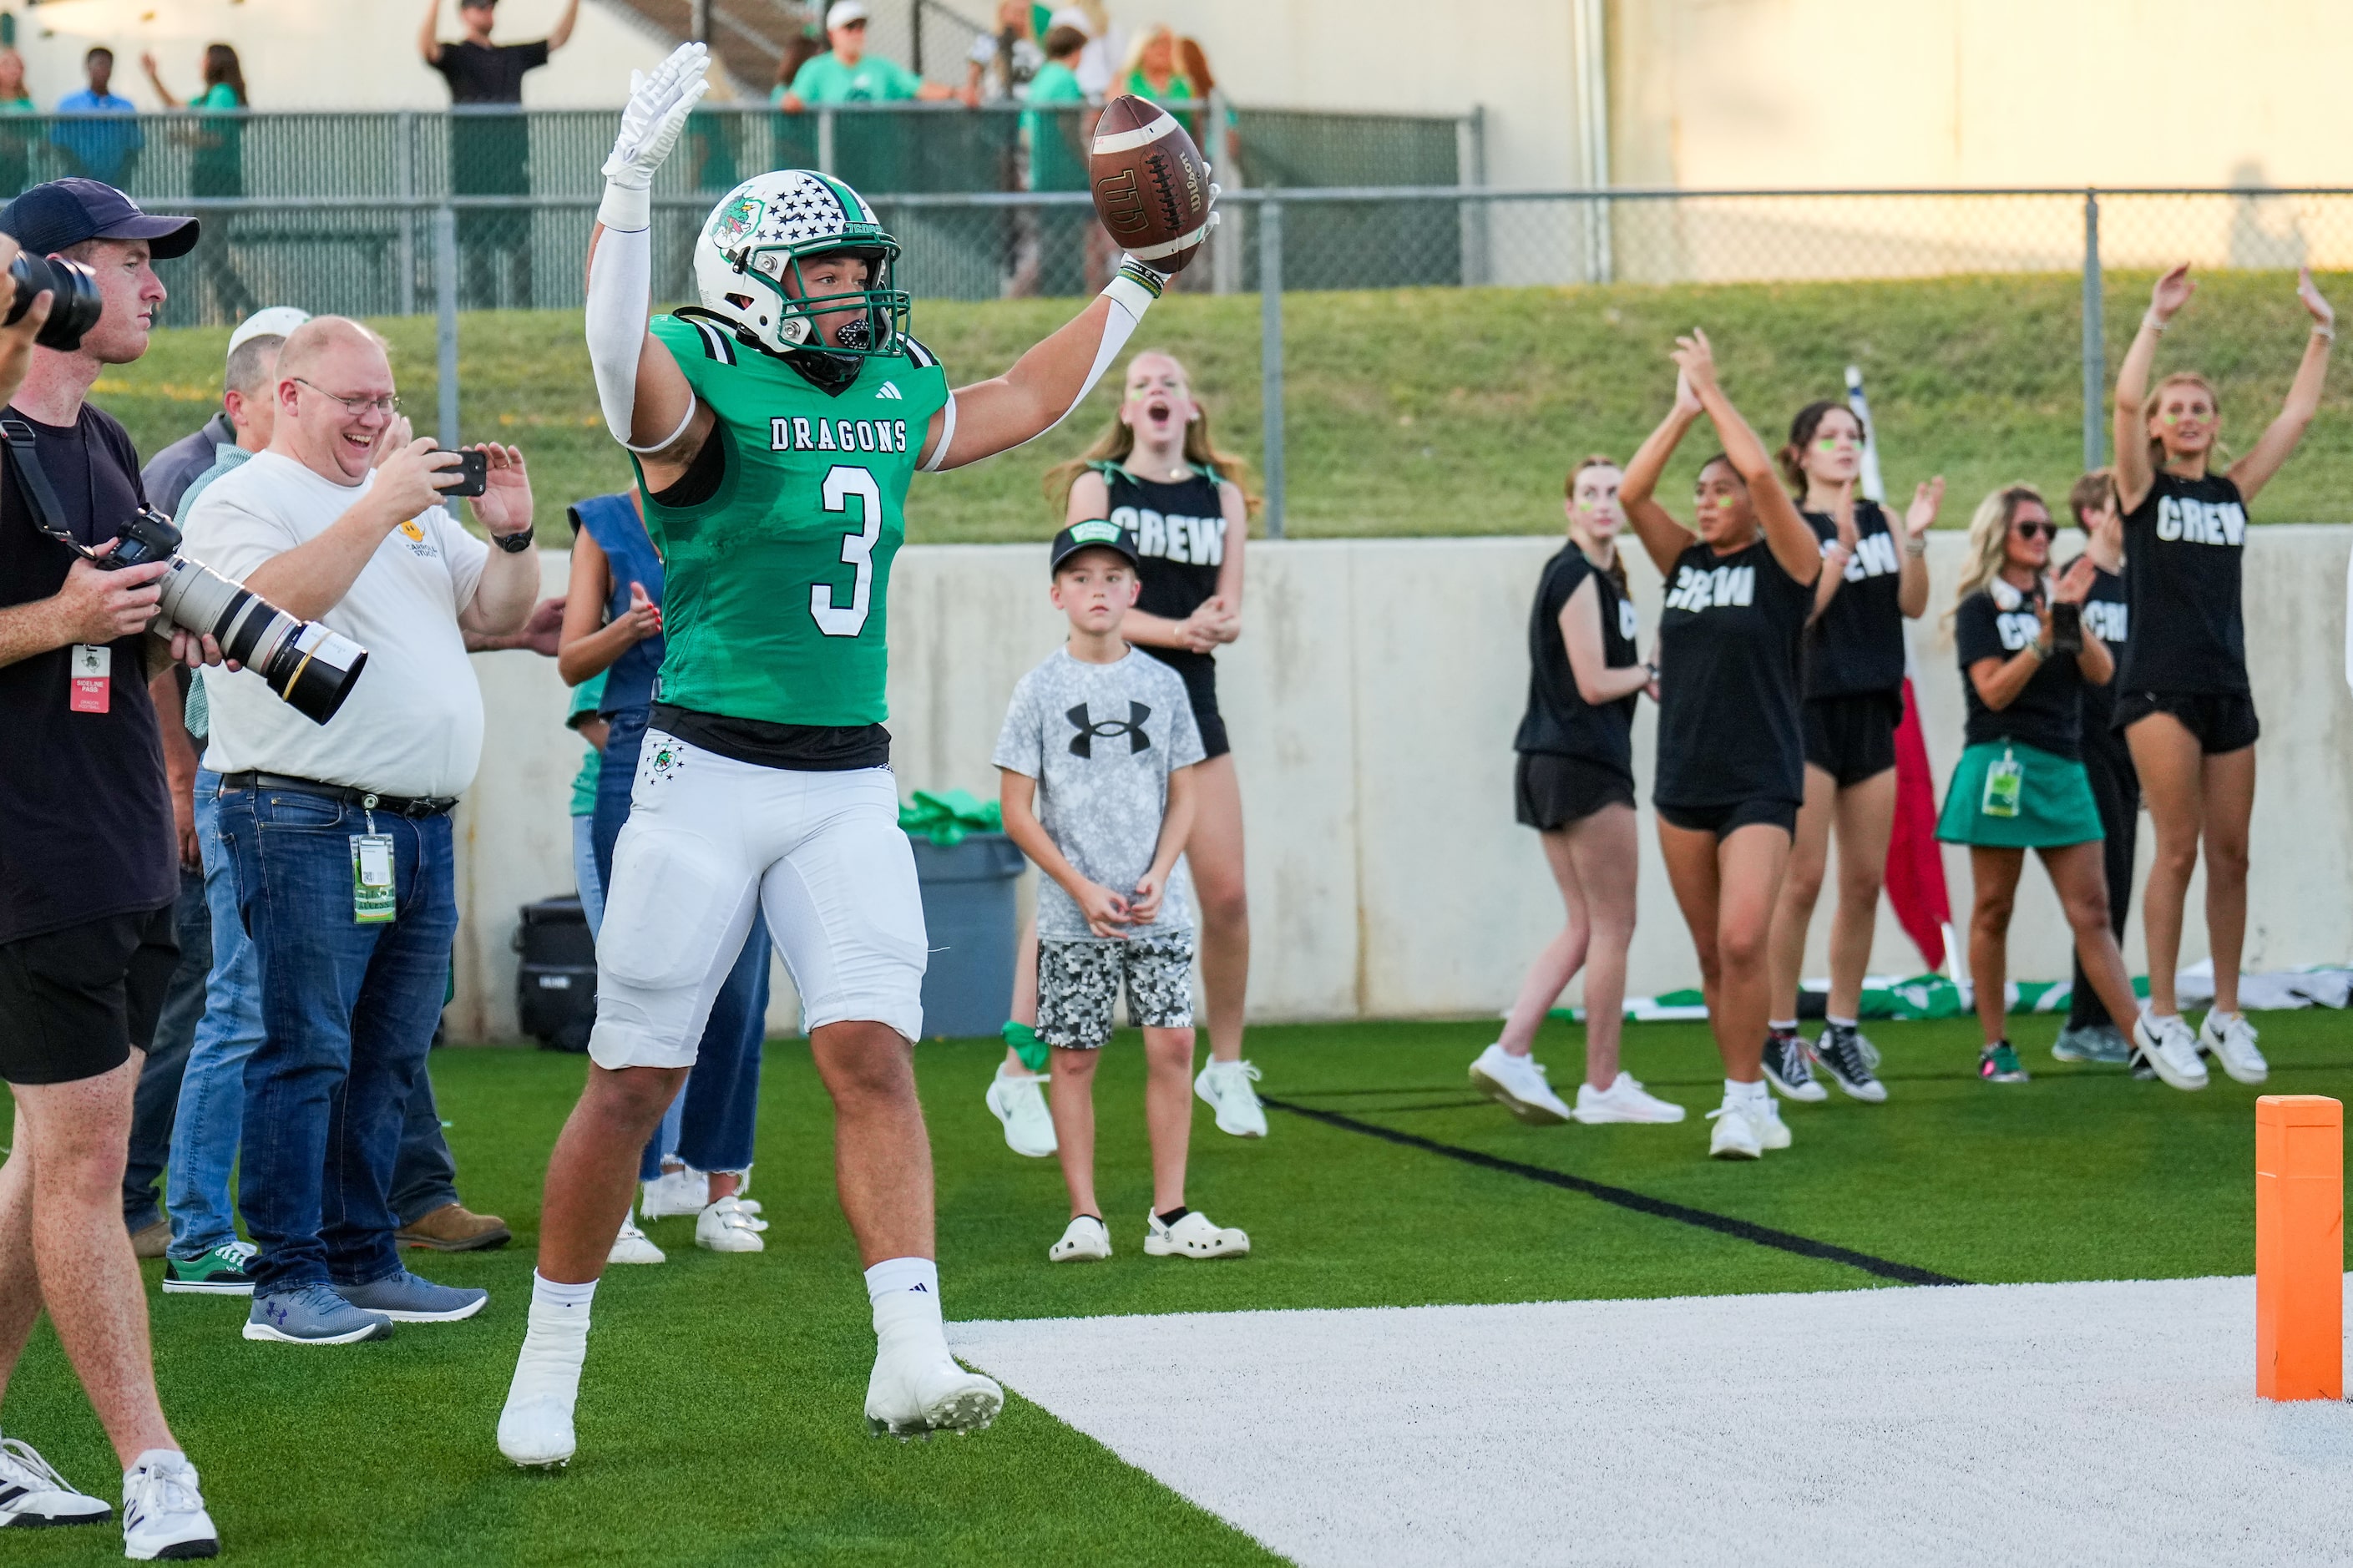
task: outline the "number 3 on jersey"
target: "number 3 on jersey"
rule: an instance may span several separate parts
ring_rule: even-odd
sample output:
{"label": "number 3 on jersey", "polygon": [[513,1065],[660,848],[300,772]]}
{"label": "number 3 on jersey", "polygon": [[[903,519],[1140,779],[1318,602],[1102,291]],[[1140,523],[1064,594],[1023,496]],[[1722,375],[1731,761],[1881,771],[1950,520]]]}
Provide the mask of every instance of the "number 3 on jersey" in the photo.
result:
{"label": "number 3 on jersey", "polygon": [[862,523],[860,529],[844,536],[840,555],[842,563],[855,566],[855,583],[849,605],[838,605],[832,584],[821,582],[811,585],[810,614],[825,637],[858,637],[869,615],[873,572],[872,552],[880,536],[882,511],[881,491],[872,473],[861,467],[837,465],[827,473],[822,489],[823,510],[828,514],[845,513],[851,497],[862,501]]}

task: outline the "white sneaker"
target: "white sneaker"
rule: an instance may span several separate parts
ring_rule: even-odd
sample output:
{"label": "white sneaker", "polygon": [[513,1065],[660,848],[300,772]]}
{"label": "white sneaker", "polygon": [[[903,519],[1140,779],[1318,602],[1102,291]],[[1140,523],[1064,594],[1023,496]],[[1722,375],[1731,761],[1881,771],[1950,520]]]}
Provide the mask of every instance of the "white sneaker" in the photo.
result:
{"label": "white sneaker", "polygon": [[608,1252],[607,1264],[655,1265],[666,1261],[666,1254],[648,1237],[636,1223],[633,1214],[624,1219],[616,1240]]}
{"label": "white sneaker", "polygon": [[1776,1100],[1768,1097],[1759,1101],[1752,1102],[1748,1109],[1749,1121],[1757,1137],[1760,1147],[1767,1152],[1785,1150],[1791,1146],[1792,1140],[1790,1131],[1782,1119]]}
{"label": "white sneaker", "polygon": [[1213,1109],[1217,1126],[1221,1131],[1237,1137],[1261,1138],[1267,1135],[1267,1123],[1262,1107],[1251,1085],[1261,1077],[1260,1069],[1248,1061],[1223,1062],[1211,1058],[1195,1079],[1196,1095]]}
{"label": "white sneaker", "polygon": [[1050,1248],[1049,1260],[1054,1263],[1103,1260],[1111,1258],[1113,1251],[1106,1224],[1099,1217],[1089,1215],[1072,1217],[1060,1239]]}
{"label": "white sneaker", "polygon": [[642,1200],[638,1210],[645,1221],[699,1215],[710,1201],[708,1174],[688,1166],[674,1171],[666,1170],[655,1180],[643,1183]]}
{"label": "white sneaker", "polygon": [[2199,1051],[2197,1039],[2179,1015],[2161,1017],[2143,1009],[2136,1018],[2132,1037],[2145,1061],[2165,1083],[2178,1089],[2195,1090],[2207,1087],[2208,1074]]}
{"label": "white sneaker", "polygon": [[2242,1014],[2226,1016],[2211,1009],[2203,1018],[2197,1041],[2200,1053],[2215,1055],[2230,1078],[2242,1084],[2259,1085],[2267,1079],[2269,1067],[2255,1044],[2258,1033]]}
{"label": "white sneaker", "polygon": [[1571,1119],[1570,1108],[1549,1087],[1544,1067],[1530,1055],[1512,1055],[1498,1042],[1489,1045],[1470,1067],[1469,1075],[1473,1087],[1489,1095],[1522,1121],[1538,1124],[1559,1124]]}
{"label": "white sneaker", "polygon": [[743,1212],[740,1200],[732,1194],[716,1200],[699,1212],[696,1224],[695,1240],[698,1247],[719,1253],[750,1253],[765,1251],[765,1243],[759,1232],[765,1225]]}
{"label": "white sneaker", "polygon": [[1182,1257],[1198,1259],[1247,1256],[1250,1246],[1246,1233],[1238,1228],[1218,1226],[1199,1211],[1189,1211],[1171,1225],[1164,1225],[1156,1214],[1148,1214],[1144,1250],[1150,1257]]}
{"label": "white sneaker", "polygon": [[903,1440],[944,1430],[964,1434],[987,1427],[1001,1410],[1004,1397],[1001,1386],[987,1376],[965,1370],[942,1349],[930,1354],[879,1349],[864,1407],[871,1434],[897,1436]]}
{"label": "white sneaker", "polygon": [[1003,1125],[1006,1142],[1015,1153],[1032,1158],[1050,1157],[1058,1152],[1058,1140],[1041,1086],[1050,1080],[1050,1075],[1010,1076],[1001,1062],[984,1098],[987,1106]]}
{"label": "white sneaker", "polygon": [[1764,1146],[1746,1102],[1727,1097],[1720,1108],[1706,1114],[1715,1124],[1712,1131],[1709,1153],[1713,1159],[1760,1159]]}
{"label": "white sneaker", "polygon": [[568,1463],[575,1449],[574,1417],[589,1325],[586,1317],[567,1323],[535,1305],[531,1310],[526,1336],[498,1425],[497,1438],[500,1450],[514,1465],[528,1468],[557,1468]]}
{"label": "white sneaker", "polygon": [[111,1515],[111,1508],[101,1500],[79,1492],[61,1478],[33,1447],[20,1439],[0,1439],[0,1527],[44,1527],[102,1522]]}
{"label": "white sneaker", "polygon": [[218,1553],[218,1538],[200,1494],[198,1474],[183,1453],[148,1449],[123,1477],[122,1512],[125,1558],[135,1560],[211,1558]]}
{"label": "white sneaker", "polygon": [[1598,1089],[1588,1083],[1579,1085],[1576,1108],[1572,1114],[1577,1121],[1588,1124],[1621,1122],[1653,1123],[1677,1123],[1685,1119],[1686,1108],[1651,1096],[1639,1080],[1621,1070],[1607,1089]]}

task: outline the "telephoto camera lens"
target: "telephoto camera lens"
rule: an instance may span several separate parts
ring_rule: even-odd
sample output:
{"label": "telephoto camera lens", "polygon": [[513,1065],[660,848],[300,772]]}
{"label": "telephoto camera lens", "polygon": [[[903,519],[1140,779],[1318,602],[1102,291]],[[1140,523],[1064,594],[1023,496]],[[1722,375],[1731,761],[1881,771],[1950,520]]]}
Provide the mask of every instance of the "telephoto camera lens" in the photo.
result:
{"label": "telephoto camera lens", "polygon": [[367,651],[319,623],[300,621],[247,588],[188,557],[175,554],[162,583],[162,616],[185,630],[213,635],[223,655],[260,676],[277,696],[314,722],[324,724],[339,710],[367,660]]}
{"label": "telephoto camera lens", "polygon": [[92,268],[69,259],[20,253],[8,268],[16,290],[2,325],[13,326],[22,319],[36,295],[47,289],[54,296],[49,314],[35,340],[40,346],[69,353],[78,348],[84,335],[100,321],[102,302]]}

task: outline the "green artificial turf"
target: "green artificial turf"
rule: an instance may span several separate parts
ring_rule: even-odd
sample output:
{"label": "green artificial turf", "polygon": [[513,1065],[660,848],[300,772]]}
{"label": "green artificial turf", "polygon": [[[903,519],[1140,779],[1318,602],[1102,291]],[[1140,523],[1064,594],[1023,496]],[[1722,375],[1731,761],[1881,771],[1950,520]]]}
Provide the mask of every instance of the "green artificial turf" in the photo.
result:
{"label": "green artificial turf", "polygon": [[[866,1437],[859,1414],[872,1347],[855,1252],[830,1194],[830,1119],[804,1047],[769,1047],[756,1190],[773,1224],[765,1255],[722,1258],[694,1249],[686,1220],[654,1224],[668,1265],[613,1270],[600,1296],[574,1467],[553,1477],[514,1472],[496,1453],[492,1435],[522,1330],[543,1158],[585,1070],[582,1058],[499,1048],[438,1052],[433,1070],[469,1205],[507,1215],[518,1241],[498,1254],[409,1257],[429,1278],[491,1288],[490,1308],[467,1324],[404,1326],[384,1345],[314,1350],[241,1341],[241,1301],[151,1295],[160,1381],[236,1561],[268,1564],[933,1563],[1246,1563],[1269,1560],[1254,1544],[1018,1396],[996,1428],[974,1438],[904,1446]],[[2253,1091],[2221,1079],[2199,1095],[2049,1059],[2053,1018],[2015,1021],[2034,1083],[1994,1089],[1974,1081],[1975,1026],[1966,1021],[1876,1026],[1891,1102],[1785,1107],[1796,1147],[1751,1165],[1703,1158],[1721,1074],[1702,1026],[1630,1026],[1627,1065],[1694,1114],[1682,1127],[1527,1127],[1468,1091],[1464,1070],[1493,1023],[1261,1027],[1250,1041],[1270,1096],[1978,1282],[2246,1273],[2253,1267]],[[918,1059],[939,1171],[944,1301],[952,1319],[1576,1299],[1875,1287],[1873,1276],[1275,1110],[1265,1142],[1228,1139],[1197,1110],[1190,1202],[1252,1233],[1252,1257],[1212,1265],[1144,1258],[1139,1247],[1148,1191],[1138,1050],[1123,1035],[1100,1071],[1101,1188],[1119,1255],[1104,1265],[1055,1269],[1043,1259],[1067,1213],[1055,1164],[1010,1155],[979,1097],[1002,1048],[994,1042],[927,1042]],[[5,1425],[93,1491],[111,1492],[111,1456],[45,1324],[9,1391]],[[2353,1055],[2343,1015],[2311,1012],[2262,1017],[2274,1093],[2353,1091]],[[12,1563],[119,1561],[111,1530],[12,1536]],[[1577,1074],[1577,1029],[1553,1023],[1538,1045],[1563,1083]]]}
{"label": "green artificial turf", "polygon": [[[1284,300],[1289,531],[1296,537],[1556,532],[1565,469],[1589,450],[1627,458],[1668,407],[1673,378],[1664,358],[1675,334],[1704,324],[1715,342],[1728,390],[1771,444],[1806,400],[1841,394],[1843,366],[1857,362],[1867,374],[1891,493],[1937,472],[1949,479],[1944,523],[1960,527],[1985,492],[2021,478],[2063,495],[2081,468],[2080,277],[2070,273],[1842,283],[1454,289],[1288,294]],[[468,313],[460,324],[461,438],[521,446],[535,474],[543,543],[565,545],[563,504],[628,482],[628,468],[598,416],[577,311]],[[2286,273],[2212,273],[2168,337],[2160,368],[2202,367],[2219,386],[2228,441],[2242,451],[2278,408],[2307,329]],[[1115,377],[1063,426],[1034,444],[951,475],[921,477],[909,496],[909,538],[922,543],[1044,539],[1060,524],[1039,489],[1047,467],[1082,449],[1112,417]],[[1187,361],[1222,447],[1261,461],[1260,306],[1256,295],[1175,294],[1157,304],[1134,346],[1165,346]],[[196,427],[216,405],[227,328],[159,331],[146,358],[101,377],[96,401],[124,420],[143,454]],[[913,328],[962,384],[994,375],[1071,315],[1078,300],[919,301]],[[2353,406],[2333,393],[2296,457],[2260,500],[2257,521],[2353,521]],[[425,434],[436,422],[434,322],[415,317],[384,320],[407,411]],[[2148,278],[2116,272],[2107,279],[2107,342],[2119,357],[2145,305]],[[1679,507],[1694,468],[1714,447],[1695,434],[1662,492]],[[2342,297],[2348,279],[2322,279]]]}

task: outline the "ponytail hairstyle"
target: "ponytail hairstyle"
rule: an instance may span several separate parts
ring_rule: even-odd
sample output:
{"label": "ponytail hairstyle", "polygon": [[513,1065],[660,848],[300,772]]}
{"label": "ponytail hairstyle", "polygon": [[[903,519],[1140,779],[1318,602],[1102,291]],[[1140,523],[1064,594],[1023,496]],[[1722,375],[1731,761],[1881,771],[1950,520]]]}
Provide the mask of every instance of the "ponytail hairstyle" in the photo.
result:
{"label": "ponytail hairstyle", "polygon": [[[2155,418],[2167,389],[2178,385],[2196,386],[2205,392],[2212,405],[2218,427],[2217,437],[2210,445],[2206,454],[2208,472],[2228,465],[2230,455],[2219,437],[2221,409],[2219,393],[2207,376],[2196,372],[2178,371],[2162,377],[2150,392],[2143,405],[2145,426]],[[2148,460],[2153,472],[2162,472],[2167,458],[2162,438],[2153,435],[2147,437]]]}
{"label": "ponytail hairstyle", "polygon": [[2020,480],[1992,491],[1978,504],[1968,528],[1968,559],[1956,595],[1953,610],[1948,610],[1947,618],[1971,595],[1986,588],[1999,574],[2007,559],[2006,545],[2008,531],[2021,506],[2028,502],[2047,506],[2039,489]]}
{"label": "ponytail hairstyle", "polygon": [[[1054,508],[1058,524],[1067,509],[1069,495],[1079,475],[1101,463],[1124,464],[1134,451],[1134,428],[1121,419],[1115,408],[1107,429],[1079,456],[1047,469],[1042,489]],[[1245,458],[1219,450],[1213,441],[1208,409],[1195,396],[1196,417],[1187,426],[1183,451],[1185,460],[1195,468],[1208,470],[1214,479],[1232,482],[1242,492],[1246,521],[1259,512],[1262,500],[1250,487],[1248,464]],[[1148,353],[1170,360],[1183,369],[1182,362],[1164,350],[1146,349],[1131,357],[1131,362]]]}
{"label": "ponytail hairstyle", "polygon": [[[1607,454],[1592,453],[1581,458],[1569,472],[1565,482],[1564,495],[1573,505],[1577,479],[1584,472],[1599,466],[1622,469],[1622,465]],[[1612,561],[1606,571],[1615,584],[1621,598],[1631,596],[1623,560],[1623,552],[1612,540]],[[1572,524],[1572,539],[1575,531]]]}
{"label": "ponytail hairstyle", "polygon": [[1804,454],[1811,444],[1821,422],[1832,412],[1852,413],[1846,404],[1838,400],[1822,399],[1810,403],[1800,409],[1792,421],[1788,443],[1775,454],[1775,460],[1795,498],[1801,503],[1809,489],[1802,465]]}

